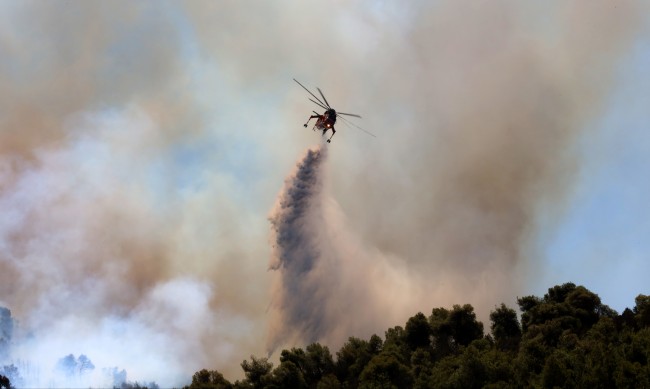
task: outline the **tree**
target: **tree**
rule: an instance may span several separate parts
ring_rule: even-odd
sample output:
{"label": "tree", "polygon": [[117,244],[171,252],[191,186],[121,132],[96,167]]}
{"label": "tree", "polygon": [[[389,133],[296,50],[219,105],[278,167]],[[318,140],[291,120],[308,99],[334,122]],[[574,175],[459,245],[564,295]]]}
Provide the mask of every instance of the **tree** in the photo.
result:
{"label": "tree", "polygon": [[77,364],[75,356],[72,354],[70,354],[58,360],[56,367],[57,369],[69,378],[75,376],[77,369],[76,371]]}
{"label": "tree", "polygon": [[535,296],[523,296],[525,297],[517,298],[517,302],[522,313],[521,318],[521,322],[522,330],[525,332],[532,321],[532,316],[535,308],[541,303],[541,299]]}
{"label": "tree", "polygon": [[192,377],[192,381],[190,385],[185,387],[185,389],[232,389],[232,384],[227,380],[224,377],[219,371],[213,370],[202,369],[194,374]]}
{"label": "tree", "polygon": [[369,352],[374,355],[378,354],[382,351],[384,343],[382,339],[378,335],[374,334],[370,337],[369,344]]}
{"label": "tree", "polygon": [[0,375],[0,389],[11,389],[11,383],[8,377],[4,376],[5,375]]}
{"label": "tree", "polygon": [[286,388],[305,389],[309,387],[306,382],[302,373],[298,367],[292,362],[287,360],[281,363],[273,372],[272,385],[273,385],[279,388]]}
{"label": "tree", "polygon": [[60,359],[57,363],[56,368],[68,378],[79,377],[90,372],[95,369],[94,365],[88,357],[82,354],[77,358],[72,354],[70,354]]}
{"label": "tree", "polygon": [[580,341],[579,345],[581,352],[584,356],[584,372],[579,379],[578,386],[596,389],[603,388],[603,389],[617,387],[614,378],[614,373],[621,357],[618,348],[619,342],[617,328],[614,320],[608,317],[602,317],[587,333],[584,338]]}
{"label": "tree", "polygon": [[414,380],[414,388],[427,388],[429,385],[429,380],[434,362],[430,351],[420,348],[412,353],[410,362],[412,375]]}
{"label": "tree", "polygon": [[80,375],[82,375],[88,373],[95,369],[95,366],[87,356],[83,354],[82,354],[78,357],[77,362],[77,368]]}
{"label": "tree", "polygon": [[306,353],[308,363],[305,372],[305,379],[310,386],[315,384],[322,380],[323,377],[334,373],[334,363],[332,355],[329,350],[329,348],[318,343],[314,343],[307,346]]}
{"label": "tree", "polygon": [[293,363],[302,373],[306,372],[309,369],[308,364],[307,357],[303,349],[299,348],[293,348],[290,350],[282,350],[280,357],[280,363],[284,363],[289,362]]}
{"label": "tree", "polygon": [[[389,350],[399,357],[402,363],[405,363],[410,360],[411,349],[409,347],[407,340],[407,334],[403,327],[399,326],[392,327],[394,328],[389,328],[385,333],[385,341],[381,347],[381,351]],[[378,355],[378,352],[372,352],[373,355]]]}
{"label": "tree", "polygon": [[576,376],[576,368],[575,363],[569,354],[561,350],[557,350],[548,357],[542,372],[542,387],[551,389],[556,387],[567,388],[573,388],[577,387]]}
{"label": "tree", "polygon": [[516,366],[515,373],[518,382],[523,386],[524,386],[534,380],[535,376],[541,373],[545,363],[546,359],[550,352],[550,349],[544,341],[541,332],[537,336],[531,337],[525,336],[520,343],[519,350],[515,362]]}
{"label": "tree", "polygon": [[634,312],[628,308],[626,308],[621,315],[614,318],[616,325],[619,330],[625,327],[631,330],[638,330],[638,324],[636,320],[636,316]]}
{"label": "tree", "polygon": [[406,342],[411,350],[415,350],[419,348],[428,348],[431,344],[431,338],[432,332],[431,327],[425,315],[419,312],[407,321],[405,328],[405,334]]}
{"label": "tree", "polygon": [[572,291],[576,289],[576,285],[570,282],[561,285],[557,285],[553,287],[548,289],[548,293],[544,297],[544,301],[550,303],[561,303],[565,301],[567,297]]}
{"label": "tree", "polygon": [[476,316],[473,307],[469,303],[462,306],[454,305],[452,311],[449,312],[448,322],[451,329],[452,336],[457,344],[468,346],[473,340],[480,339],[483,335],[483,324],[476,320]]}
{"label": "tree", "polygon": [[576,286],[566,297],[566,302],[572,309],[572,315],[580,320],[580,324],[579,332],[584,333],[596,323],[599,319],[601,310],[600,307],[602,306],[600,298],[594,293],[581,286]]}
{"label": "tree", "polygon": [[244,360],[241,365],[241,366],[244,371],[246,379],[245,382],[249,384],[254,388],[264,388],[271,380],[271,371],[273,367],[272,363],[268,362],[268,358],[257,358],[251,355],[251,361]]}
{"label": "tree", "polygon": [[23,387],[24,381],[17,367],[13,364],[10,365],[4,365],[0,370],[0,375],[7,377],[13,387]]}
{"label": "tree", "polygon": [[411,387],[413,383],[413,378],[408,367],[400,362],[398,356],[391,352],[384,351],[372,359],[363,370],[359,378],[359,388],[396,388],[394,389]]}
{"label": "tree", "polygon": [[316,387],[316,389],[340,389],[341,385],[339,381],[335,375],[331,374],[324,376],[318,383]]}
{"label": "tree", "polygon": [[438,359],[440,359],[452,353],[453,348],[452,335],[452,330],[449,321],[449,311],[444,308],[434,308],[429,319],[430,326],[433,339],[434,356]]}
{"label": "tree", "polygon": [[650,296],[641,294],[634,299],[636,304],[634,310],[639,328],[642,328],[650,326]]}
{"label": "tree", "polygon": [[[585,334],[599,320],[601,316],[610,317],[615,315],[615,311],[601,303],[600,298],[595,294],[582,286],[577,286],[571,282],[550,288],[542,300],[532,296],[518,299],[519,305],[523,312],[522,317],[523,338],[534,338],[540,335],[545,343],[552,347],[556,347],[561,340],[567,345],[566,341],[575,344],[571,339],[577,339]],[[567,330],[573,337],[568,335]]]}
{"label": "tree", "polygon": [[395,326],[397,327],[389,328],[385,333],[385,340],[383,343],[383,348],[387,347],[391,345],[399,349],[406,347],[406,333],[404,329],[400,326]]}
{"label": "tree", "polygon": [[309,386],[314,386],[320,381],[323,376],[330,374],[334,372],[334,364],[331,353],[328,348],[323,346],[318,343],[313,343],[306,347],[306,352],[299,348],[293,348],[290,350],[282,350],[280,358],[281,363],[289,362],[293,363]]}
{"label": "tree", "polygon": [[627,360],[623,360],[618,363],[614,376],[616,387],[621,388],[645,388],[650,387],[650,376],[647,371],[647,365],[645,370],[639,363],[633,363]]}
{"label": "tree", "polygon": [[520,325],[518,321],[516,312],[502,303],[501,306],[490,313],[491,327],[491,331],[497,346],[500,350],[508,350],[513,351],[518,349],[522,334]]}
{"label": "tree", "polygon": [[480,352],[477,348],[470,346],[465,349],[461,354],[448,356],[440,361],[434,366],[429,383],[429,387],[436,388],[482,388],[487,381],[487,371],[486,367],[481,360]]}
{"label": "tree", "polygon": [[346,387],[357,387],[359,376],[374,355],[370,352],[371,350],[369,342],[351,336],[348,340],[337,353],[336,374],[341,384]]}

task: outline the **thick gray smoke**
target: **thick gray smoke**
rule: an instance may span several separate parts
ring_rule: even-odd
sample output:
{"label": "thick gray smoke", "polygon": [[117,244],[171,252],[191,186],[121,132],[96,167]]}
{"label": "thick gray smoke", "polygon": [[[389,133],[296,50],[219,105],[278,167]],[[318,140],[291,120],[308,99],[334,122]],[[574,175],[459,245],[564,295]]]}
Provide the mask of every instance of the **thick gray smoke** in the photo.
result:
{"label": "thick gray smoke", "polygon": [[275,273],[270,310],[270,329],[267,347],[271,353],[279,347],[321,341],[336,347],[353,334],[366,336],[393,324],[414,307],[413,303],[421,297],[409,282],[414,279],[396,260],[388,258],[360,241],[350,229],[340,208],[330,194],[327,164],[328,146],[323,145],[313,149],[309,149],[286,180],[270,216],[272,256],[270,267]]}
{"label": "thick gray smoke", "polygon": [[270,268],[279,272],[278,286],[272,298],[272,306],[280,312],[280,321],[268,341],[271,351],[277,346],[279,341],[294,333],[301,334],[306,342],[315,342],[325,332],[328,321],[322,302],[327,296],[322,284],[313,278],[315,274],[319,274],[330,264],[323,262],[328,259],[323,255],[322,246],[329,237],[325,234],[326,222],[323,212],[323,168],[327,155],[327,146],[314,149],[310,149],[299,163],[294,174],[289,177],[271,216],[273,256]]}

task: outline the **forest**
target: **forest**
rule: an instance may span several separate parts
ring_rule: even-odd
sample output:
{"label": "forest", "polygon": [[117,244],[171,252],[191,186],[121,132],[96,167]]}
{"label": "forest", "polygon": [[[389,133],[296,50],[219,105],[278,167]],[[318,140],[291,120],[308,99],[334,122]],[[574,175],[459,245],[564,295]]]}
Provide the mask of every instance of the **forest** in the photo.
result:
{"label": "forest", "polygon": [[[633,309],[627,308],[620,314],[601,302],[599,296],[582,286],[567,283],[550,288],[543,297],[527,296],[516,298],[520,313],[503,304],[494,307],[489,316],[489,330],[478,320],[471,304],[455,305],[451,308],[433,308],[429,315],[419,312],[408,319],[404,325],[387,329],[382,337],[375,334],[368,339],[350,337],[334,355],[328,347],[318,343],[282,351],[277,367],[266,358],[252,356],[241,363],[244,378],[231,382],[217,370],[203,369],[194,373],[185,389],[302,388],[501,388],[650,388],[650,295],[637,295]],[[94,369],[94,365],[84,354],[77,357],[71,354],[60,359],[56,367],[66,376],[74,378]],[[13,326],[10,310],[0,307],[0,356],[7,354]],[[126,381],[126,371],[115,368],[109,372],[113,377],[113,389],[158,388],[156,382],[142,383]],[[0,368],[0,388],[22,387],[22,378],[16,366],[7,365]]]}
{"label": "forest", "polygon": [[382,337],[373,334],[368,340],[352,337],[333,355],[327,347],[317,343],[281,351],[279,365],[275,366],[265,358],[252,357],[241,363],[244,379],[231,382],[217,370],[204,369],[195,373],[186,389],[267,388],[553,388],[650,388],[650,295],[637,295],[633,309],[627,308],[620,314],[602,303],[598,295],[582,286],[567,283],[550,288],[543,297],[529,296],[516,298],[520,314],[503,304],[491,311],[489,330],[478,320],[471,305],[454,305],[451,309],[434,308],[428,316],[420,312],[409,318],[404,325],[387,329]]}

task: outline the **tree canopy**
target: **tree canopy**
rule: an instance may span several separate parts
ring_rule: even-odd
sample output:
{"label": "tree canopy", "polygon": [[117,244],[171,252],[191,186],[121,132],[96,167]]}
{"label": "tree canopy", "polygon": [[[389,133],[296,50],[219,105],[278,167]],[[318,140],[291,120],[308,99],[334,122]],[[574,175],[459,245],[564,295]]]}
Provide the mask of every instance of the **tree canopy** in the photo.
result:
{"label": "tree canopy", "polygon": [[516,310],[502,304],[490,312],[490,334],[484,334],[484,326],[477,318],[471,305],[455,305],[450,308],[433,308],[429,316],[419,312],[407,320],[404,327],[396,326],[385,331],[384,338],[374,334],[369,340],[352,337],[332,356],[328,348],[318,343],[282,351],[277,368],[265,358],[254,357],[242,363],[245,379],[232,383],[217,371],[201,370],[192,377],[192,382],[187,388],[413,388],[484,388],[553,387],[573,388],[650,387],[650,296],[640,295],[635,299],[635,306],[619,314],[602,303],[599,296],[582,286],[566,283],[549,288],[545,296],[525,296],[517,299],[521,315],[519,320]]}

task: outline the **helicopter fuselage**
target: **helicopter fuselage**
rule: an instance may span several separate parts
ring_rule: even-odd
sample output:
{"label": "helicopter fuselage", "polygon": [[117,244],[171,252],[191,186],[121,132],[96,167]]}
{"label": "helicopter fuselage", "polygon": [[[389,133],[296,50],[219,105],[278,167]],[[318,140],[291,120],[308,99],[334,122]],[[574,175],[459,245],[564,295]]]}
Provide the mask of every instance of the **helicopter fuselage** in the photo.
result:
{"label": "helicopter fuselage", "polygon": [[336,122],[336,111],[333,109],[328,109],[324,114],[319,116],[316,123],[316,128],[323,130],[327,130],[332,128]]}

